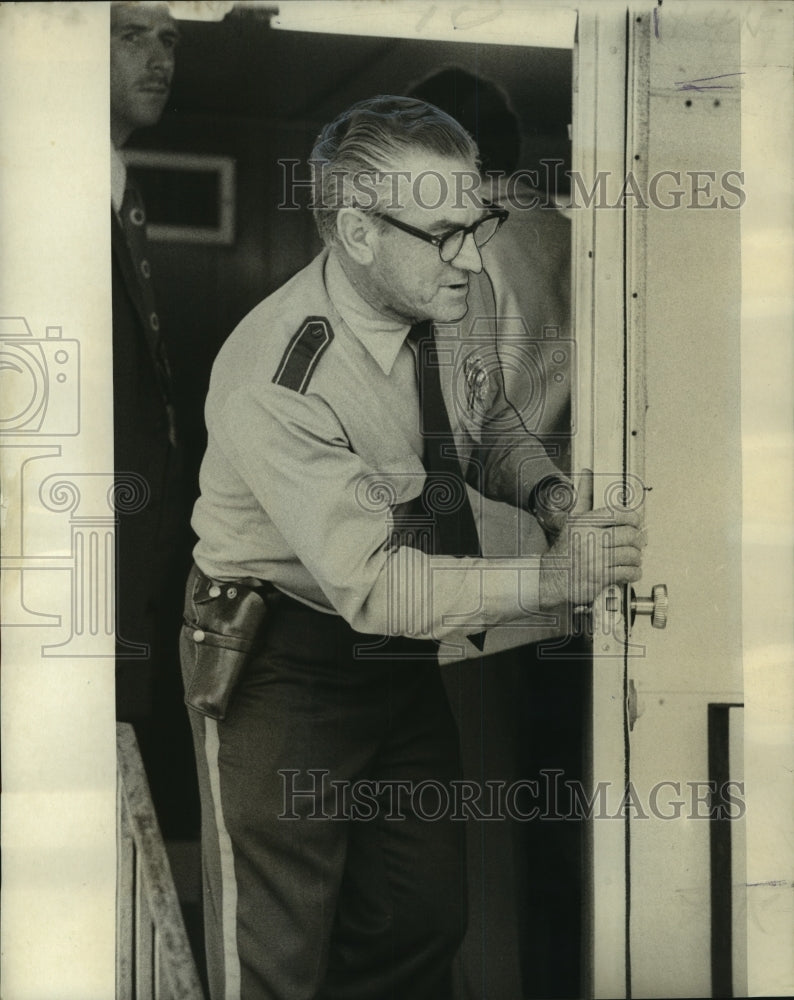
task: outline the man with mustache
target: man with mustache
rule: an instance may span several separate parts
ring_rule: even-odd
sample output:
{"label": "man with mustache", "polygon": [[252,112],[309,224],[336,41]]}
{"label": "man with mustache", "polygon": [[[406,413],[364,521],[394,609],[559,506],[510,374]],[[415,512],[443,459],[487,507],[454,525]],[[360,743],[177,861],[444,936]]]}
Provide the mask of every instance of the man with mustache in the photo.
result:
{"label": "man with mustache", "polygon": [[[174,604],[173,576],[184,572],[184,551],[188,546],[181,454],[177,439],[170,365],[155,297],[145,229],[146,217],[140,194],[128,177],[122,149],[135,130],[157,124],[169,97],[174,69],[178,31],[166,4],[117,3],[110,10],[110,96],[114,434],[114,468],[119,506],[116,531],[116,706],[118,719],[134,723],[165,833],[170,825],[168,783],[176,784],[181,707],[173,630],[180,611]],[[188,734],[182,732],[182,766],[191,766]],[[174,768],[174,778],[167,777],[168,767]]]}
{"label": "man with mustache", "polygon": [[[504,210],[482,202],[475,190],[477,150],[472,138],[448,115],[421,101],[383,95],[354,105],[322,130],[310,158],[316,169],[315,220],[326,250],[248,315],[225,342],[214,365],[206,409],[208,441],[192,523],[199,537],[187,589],[180,653],[201,785],[208,969],[212,1000],[383,999],[451,1000],[451,964],[465,930],[467,913],[458,736],[440,678],[437,643],[443,640],[474,656],[483,646],[483,631],[496,624],[529,623],[562,604],[587,604],[606,583],[638,580],[642,538],[634,512],[605,510],[588,515],[589,529],[567,535],[566,482],[504,397],[493,331],[497,308],[480,253],[504,220]],[[557,539],[542,558],[483,559],[466,482],[493,498],[536,511]],[[575,539],[591,534],[592,549]]]}

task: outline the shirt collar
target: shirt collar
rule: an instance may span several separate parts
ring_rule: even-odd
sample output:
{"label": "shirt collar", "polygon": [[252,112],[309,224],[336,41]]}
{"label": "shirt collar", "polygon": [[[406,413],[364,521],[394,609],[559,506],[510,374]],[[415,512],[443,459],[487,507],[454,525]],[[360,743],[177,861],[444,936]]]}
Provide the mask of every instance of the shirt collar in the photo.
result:
{"label": "shirt collar", "polygon": [[390,374],[399,351],[410,329],[410,325],[385,317],[366,302],[352,286],[333,250],[328,256],[325,271],[326,288],[333,304],[340,316],[360,341],[386,375]]}
{"label": "shirt collar", "polygon": [[118,214],[121,209],[126,183],[126,165],[119,151],[111,144],[111,197],[112,205]]}

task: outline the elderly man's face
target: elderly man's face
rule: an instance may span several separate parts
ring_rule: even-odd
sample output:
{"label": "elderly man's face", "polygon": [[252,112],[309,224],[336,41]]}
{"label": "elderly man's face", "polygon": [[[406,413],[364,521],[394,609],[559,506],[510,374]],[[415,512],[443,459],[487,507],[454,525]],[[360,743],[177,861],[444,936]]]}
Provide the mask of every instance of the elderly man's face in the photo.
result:
{"label": "elderly man's face", "polygon": [[155,124],[159,120],[169,95],[174,68],[174,56],[178,32],[165,4],[118,4],[111,8],[110,68],[111,100],[111,137],[115,145],[122,145],[134,129]]}
{"label": "elderly man's face", "polygon": [[[437,247],[389,225],[384,225],[378,236],[374,262],[369,271],[371,301],[386,314],[411,322],[429,319],[438,322],[455,322],[466,314],[470,274],[482,270],[482,260],[471,235],[467,236],[459,253],[451,262],[441,261]],[[461,195],[461,187],[470,189],[470,179],[476,171],[474,165],[462,160],[440,158],[417,152],[400,166],[410,177],[399,183],[400,199],[389,199],[381,206],[385,214],[433,235],[443,236],[454,228],[471,225],[485,213],[471,196]]]}

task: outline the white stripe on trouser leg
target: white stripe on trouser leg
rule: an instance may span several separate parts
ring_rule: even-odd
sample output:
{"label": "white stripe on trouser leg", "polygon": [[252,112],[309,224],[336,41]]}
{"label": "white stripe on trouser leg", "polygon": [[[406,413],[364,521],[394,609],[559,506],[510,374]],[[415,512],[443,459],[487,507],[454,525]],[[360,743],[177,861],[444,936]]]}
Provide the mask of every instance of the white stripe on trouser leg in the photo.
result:
{"label": "white stripe on trouser leg", "polygon": [[224,1000],[241,1000],[241,976],[239,956],[237,945],[237,888],[231,840],[224,821],[221,797],[220,774],[218,765],[219,743],[217,724],[215,720],[207,718],[205,722],[205,747],[218,841],[220,861],[222,917],[222,935],[225,989]]}

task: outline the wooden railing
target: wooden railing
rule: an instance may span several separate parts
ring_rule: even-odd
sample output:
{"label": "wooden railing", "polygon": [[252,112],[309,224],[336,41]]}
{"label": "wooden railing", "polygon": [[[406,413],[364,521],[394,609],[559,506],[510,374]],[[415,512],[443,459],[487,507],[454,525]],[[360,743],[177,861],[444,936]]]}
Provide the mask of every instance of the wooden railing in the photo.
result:
{"label": "wooden railing", "polygon": [[136,738],[131,724],[117,723],[117,843],[116,964],[116,1000],[205,1000],[187,936],[170,866],[154,809]]}

